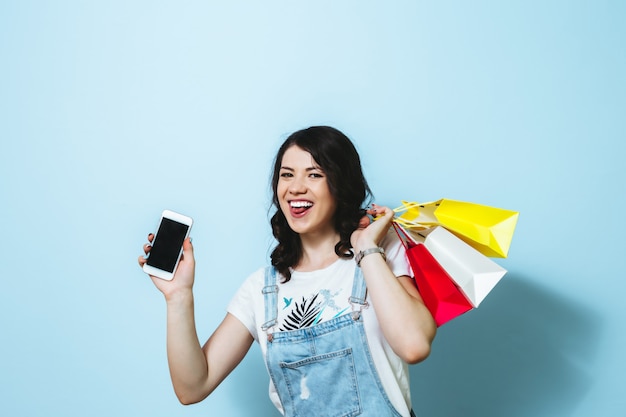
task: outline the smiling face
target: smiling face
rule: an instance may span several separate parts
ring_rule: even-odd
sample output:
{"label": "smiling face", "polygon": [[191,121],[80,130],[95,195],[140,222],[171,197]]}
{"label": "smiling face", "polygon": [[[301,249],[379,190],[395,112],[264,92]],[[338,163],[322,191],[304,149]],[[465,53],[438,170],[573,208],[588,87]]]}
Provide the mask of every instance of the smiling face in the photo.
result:
{"label": "smiling face", "polygon": [[325,173],[314,160],[310,153],[294,145],[287,149],[284,154],[281,162],[276,192],[281,210],[285,216],[289,225],[293,231],[301,235],[314,235],[335,234],[333,219],[336,208],[336,202],[330,191]]}

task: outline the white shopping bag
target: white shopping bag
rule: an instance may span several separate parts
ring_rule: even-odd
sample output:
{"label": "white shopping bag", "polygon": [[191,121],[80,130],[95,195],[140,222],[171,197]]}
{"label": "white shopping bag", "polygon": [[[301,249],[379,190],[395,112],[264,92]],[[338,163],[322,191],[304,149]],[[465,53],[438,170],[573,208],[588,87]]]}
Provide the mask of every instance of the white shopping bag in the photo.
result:
{"label": "white shopping bag", "polygon": [[478,306],[506,273],[506,270],[484,255],[441,226],[437,226],[430,229],[410,232],[411,236],[418,242],[422,241],[428,250],[460,288],[466,297],[474,307]]}

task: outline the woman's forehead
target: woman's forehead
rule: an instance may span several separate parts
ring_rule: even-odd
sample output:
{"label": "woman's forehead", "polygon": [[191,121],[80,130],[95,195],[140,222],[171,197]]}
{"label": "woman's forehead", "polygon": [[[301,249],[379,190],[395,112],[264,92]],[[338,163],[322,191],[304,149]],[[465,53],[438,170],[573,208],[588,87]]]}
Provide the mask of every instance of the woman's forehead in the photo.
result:
{"label": "woman's forehead", "polygon": [[307,151],[301,148],[296,145],[293,145],[286,150],[282,158],[281,164],[281,168],[311,168],[320,169],[320,167],[311,154]]}

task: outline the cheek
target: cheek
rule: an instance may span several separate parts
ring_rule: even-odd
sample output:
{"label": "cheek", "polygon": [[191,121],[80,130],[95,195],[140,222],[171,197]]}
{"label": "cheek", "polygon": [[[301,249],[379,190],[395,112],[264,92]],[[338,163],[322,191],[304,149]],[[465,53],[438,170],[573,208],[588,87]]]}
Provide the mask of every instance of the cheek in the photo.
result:
{"label": "cheek", "polygon": [[283,196],[284,196],[285,192],[286,192],[287,186],[284,182],[280,181],[277,183],[276,190],[276,194],[279,198]]}
{"label": "cheek", "polygon": [[287,188],[284,186],[280,187],[282,186],[279,184],[276,189],[276,196],[280,207],[283,209],[285,208],[287,203],[286,202],[284,198],[287,191]]}
{"label": "cheek", "polygon": [[325,186],[324,188],[320,190],[320,194],[323,195],[324,198],[327,203],[330,207],[336,208],[336,201],[331,192],[328,186]]}

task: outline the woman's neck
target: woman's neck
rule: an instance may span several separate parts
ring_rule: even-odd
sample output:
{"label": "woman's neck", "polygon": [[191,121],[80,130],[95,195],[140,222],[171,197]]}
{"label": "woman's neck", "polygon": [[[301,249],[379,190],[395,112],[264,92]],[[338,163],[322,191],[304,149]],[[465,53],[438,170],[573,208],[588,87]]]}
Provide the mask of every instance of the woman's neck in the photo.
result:
{"label": "woman's neck", "polygon": [[303,253],[302,257],[294,269],[301,272],[308,272],[325,268],[337,261],[339,257],[335,252],[335,245],[339,242],[340,238],[338,233],[334,232],[323,236],[301,236]]}

